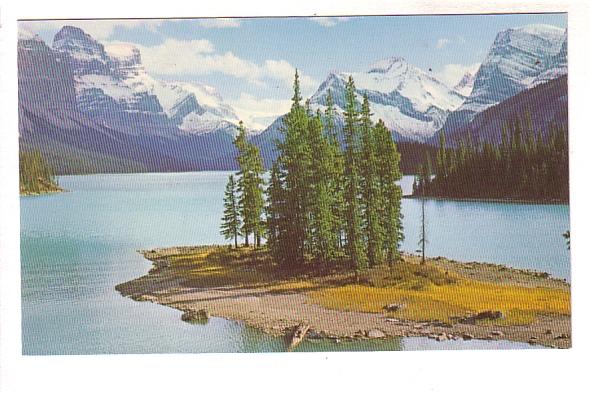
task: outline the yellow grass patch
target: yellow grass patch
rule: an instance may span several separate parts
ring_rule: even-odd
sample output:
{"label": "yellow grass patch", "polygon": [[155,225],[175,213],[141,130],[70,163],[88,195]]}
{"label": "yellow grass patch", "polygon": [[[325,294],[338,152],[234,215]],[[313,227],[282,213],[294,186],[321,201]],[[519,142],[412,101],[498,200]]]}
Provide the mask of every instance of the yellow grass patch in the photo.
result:
{"label": "yellow grass patch", "polygon": [[568,288],[550,288],[510,284],[511,277],[508,273],[501,282],[468,278],[454,271],[442,269],[434,260],[422,265],[411,259],[395,264],[391,267],[383,266],[370,269],[361,273],[356,284],[354,274],[349,270],[337,270],[327,275],[318,276],[312,268],[299,277],[285,275],[279,271],[266,250],[250,248],[230,249],[226,247],[199,247],[167,258],[171,265],[166,274],[186,279],[187,285],[206,288],[228,286],[237,288],[254,287],[263,289],[268,293],[302,292],[308,294],[310,301],[331,309],[382,313],[385,305],[393,303],[405,304],[404,308],[387,314],[393,317],[417,321],[435,321],[452,322],[452,317],[461,317],[484,311],[501,311],[506,318],[488,323],[512,325],[529,324],[539,315],[570,315],[570,293]]}
{"label": "yellow grass patch", "polygon": [[388,287],[378,288],[361,285],[350,285],[323,289],[310,293],[311,300],[327,308],[371,312],[382,312],[385,305],[392,303],[403,303],[407,307],[389,314],[398,318],[419,321],[430,321],[437,320],[450,323],[450,317],[459,316],[490,310],[500,310],[507,317],[498,322],[506,325],[529,324],[540,314],[551,314],[570,315],[570,292],[560,289],[538,288],[529,288],[481,282],[473,280],[462,279],[455,284],[445,285],[429,285],[419,290],[415,290],[402,287]]}

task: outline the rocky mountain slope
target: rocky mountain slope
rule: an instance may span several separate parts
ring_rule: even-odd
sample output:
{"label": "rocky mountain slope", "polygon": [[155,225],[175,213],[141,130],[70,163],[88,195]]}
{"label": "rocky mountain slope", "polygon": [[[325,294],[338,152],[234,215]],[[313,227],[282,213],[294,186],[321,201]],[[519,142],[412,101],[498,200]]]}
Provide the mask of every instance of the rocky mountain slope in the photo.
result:
{"label": "rocky mountain slope", "polygon": [[444,127],[447,132],[451,132],[470,122],[477,114],[525,90],[562,75],[567,72],[567,38],[565,30],[557,27],[545,25],[532,25],[524,27],[504,30],[497,35],[493,44],[475,76],[473,90],[462,105],[448,117]]}

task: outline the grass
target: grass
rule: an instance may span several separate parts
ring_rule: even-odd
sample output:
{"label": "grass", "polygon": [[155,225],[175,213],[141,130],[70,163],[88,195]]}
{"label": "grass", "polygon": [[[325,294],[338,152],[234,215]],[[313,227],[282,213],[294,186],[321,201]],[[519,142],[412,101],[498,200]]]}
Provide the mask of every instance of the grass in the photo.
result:
{"label": "grass", "polygon": [[[419,264],[417,258],[409,258],[390,267],[383,266],[365,270],[357,279],[344,263],[330,265],[308,264],[295,272],[282,270],[274,263],[265,249],[242,248],[237,250],[224,247],[199,247],[167,257],[171,267],[166,272],[173,278],[184,278],[186,286],[206,288],[228,286],[236,288],[259,287],[270,293],[307,293],[309,301],[331,309],[383,313],[396,318],[417,321],[431,321],[452,322],[453,318],[489,310],[500,310],[506,317],[493,323],[508,325],[519,325],[532,323],[539,315],[570,315],[570,293],[568,287],[528,286],[509,284],[514,272],[504,273],[508,279],[501,282],[481,276],[467,277],[449,268],[453,264],[446,263],[444,268],[431,259],[425,264]],[[400,303],[406,306],[395,312],[385,312],[382,307],[391,303]]]}

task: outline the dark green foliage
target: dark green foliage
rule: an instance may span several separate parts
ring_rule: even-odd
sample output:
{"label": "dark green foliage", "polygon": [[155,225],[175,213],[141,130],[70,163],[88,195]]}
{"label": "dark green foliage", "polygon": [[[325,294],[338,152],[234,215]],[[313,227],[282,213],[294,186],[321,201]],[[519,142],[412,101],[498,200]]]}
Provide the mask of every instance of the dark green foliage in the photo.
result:
{"label": "dark green foliage", "polygon": [[399,256],[399,245],[403,238],[401,220],[401,188],[395,183],[402,178],[399,168],[400,157],[390,132],[381,120],[375,127],[371,121],[369,104],[366,96],[360,115],[357,109],[354,82],[350,78],[347,84],[344,133],[346,149],[342,151],[337,136],[334,119],[335,111],[331,91],[328,95],[326,109],[323,120],[320,112],[313,114],[308,105],[301,105],[298,75],[295,74],[293,104],[284,121],[284,140],[276,143],[279,155],[272,169],[267,194],[266,216],[268,244],[274,259],[284,266],[294,268],[310,260],[328,263],[345,258],[356,271],[387,261],[394,262]]}
{"label": "dark green foliage", "polygon": [[346,226],[346,233],[347,253],[356,269],[361,269],[365,268],[367,264],[366,255],[366,246],[362,236],[361,183],[361,178],[359,164],[359,158],[361,147],[361,137],[359,129],[359,119],[355,91],[355,86],[352,77],[349,77],[346,87],[345,126],[345,141],[346,145],[345,162],[345,200],[346,212],[345,216]]}
{"label": "dark green foliage", "polygon": [[527,110],[524,115],[524,122],[517,116],[502,127],[500,144],[496,145],[486,142],[473,143],[470,137],[459,142],[455,149],[444,145],[444,133],[442,133],[437,156],[436,177],[423,189],[424,184],[429,179],[422,179],[414,191],[419,195],[424,191],[426,196],[442,197],[447,198],[506,199],[567,202],[569,198],[569,173],[567,128],[552,126],[545,136],[532,128],[530,114]]}
{"label": "dark green foliage", "polygon": [[332,147],[328,136],[324,134],[319,111],[314,118],[310,119],[309,126],[309,138],[313,150],[311,170],[310,187],[311,196],[310,201],[310,237],[312,253],[324,261],[333,259],[339,246],[339,236],[338,211],[336,204],[335,186],[334,182],[338,175],[334,166],[337,159],[336,153]]}
{"label": "dark green foliage", "polygon": [[275,260],[281,264],[287,263],[288,255],[284,251],[288,241],[287,237],[289,224],[286,218],[286,196],[284,172],[280,168],[276,161],[271,170],[269,185],[266,191],[267,193],[266,219],[267,229],[267,244]]}
{"label": "dark green foliage", "polygon": [[378,172],[379,164],[377,153],[377,145],[375,135],[375,131],[370,119],[371,115],[369,105],[368,97],[364,95],[361,113],[360,129],[362,137],[362,146],[360,167],[362,175],[362,185],[361,189],[362,201],[364,205],[364,220],[367,242],[367,256],[369,266],[374,266],[382,262],[384,256],[382,252],[383,250],[384,230],[382,224],[380,208],[383,204],[383,194],[379,182]]}
{"label": "dark green foliage", "polygon": [[269,198],[271,204],[278,204],[271,209],[278,209],[278,214],[284,223],[279,226],[284,229],[284,236],[279,248],[275,249],[275,257],[286,264],[296,265],[304,262],[306,250],[310,249],[309,237],[310,233],[309,229],[311,204],[312,150],[309,135],[310,116],[305,107],[301,105],[301,99],[298,72],[295,77],[291,110],[285,117],[283,130],[284,136],[283,142],[276,142],[279,153],[276,163],[276,177],[281,179],[281,186],[284,191],[280,194],[282,199],[278,200]]}
{"label": "dark green foliage", "polygon": [[36,194],[50,192],[60,191],[54,172],[53,168],[49,166],[42,155],[38,150],[32,151],[21,151],[19,159],[19,168],[20,194]]}
{"label": "dark green foliage", "polygon": [[246,245],[249,246],[249,235],[252,234],[256,245],[259,247],[264,230],[264,225],[262,219],[262,215],[264,207],[263,189],[264,183],[262,176],[264,170],[261,156],[258,148],[247,141],[243,123],[240,121],[238,129],[238,135],[234,143],[239,153],[237,160],[240,168],[238,175],[237,187],[239,195],[238,203],[240,212],[242,226],[240,231],[244,237]]}
{"label": "dark green foliage", "polygon": [[390,264],[399,259],[399,248],[404,238],[403,229],[401,207],[402,192],[401,188],[397,183],[402,177],[400,166],[401,157],[393,140],[389,131],[386,127],[382,120],[379,120],[374,129],[374,136],[376,149],[377,165],[378,188],[381,194],[379,202],[378,214],[382,221],[380,227],[383,232],[382,244],[386,259]]}
{"label": "dark green foliage", "polygon": [[235,247],[238,248],[238,237],[240,233],[241,222],[238,203],[237,184],[233,175],[230,175],[227,184],[224,197],[224,209],[221,227],[221,233],[225,238],[229,240],[233,239]]}

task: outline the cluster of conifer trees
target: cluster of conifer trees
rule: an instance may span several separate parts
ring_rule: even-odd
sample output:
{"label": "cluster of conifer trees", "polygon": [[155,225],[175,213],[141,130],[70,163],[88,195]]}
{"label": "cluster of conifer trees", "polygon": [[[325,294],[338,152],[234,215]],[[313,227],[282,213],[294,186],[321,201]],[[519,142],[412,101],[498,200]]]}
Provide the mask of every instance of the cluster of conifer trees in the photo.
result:
{"label": "cluster of conifer trees", "polygon": [[386,262],[393,263],[399,256],[399,246],[403,238],[401,207],[402,188],[395,182],[401,179],[400,156],[390,133],[382,121],[373,125],[367,96],[359,108],[352,78],[346,84],[345,133],[345,146],[343,151],[338,141],[334,118],[335,114],[334,101],[330,91],[325,111],[312,113],[308,104],[302,104],[298,75],[296,73],[291,109],[284,119],[283,141],[276,141],[279,155],[271,170],[265,199],[262,162],[256,147],[246,141],[242,124],[235,142],[239,152],[238,162],[241,168],[237,180],[231,175],[226,190],[222,233],[237,246],[237,236],[243,236],[247,245],[249,234],[253,234],[258,246],[263,235],[275,260],[283,265],[292,267],[303,264],[307,260],[332,261],[339,258],[347,258],[356,270]]}
{"label": "cluster of conifer trees", "polygon": [[427,156],[425,162],[418,171],[418,176],[414,186],[414,194],[447,198],[488,198],[548,201],[565,201],[569,200],[568,150],[567,127],[550,126],[545,136],[539,131],[533,129],[530,113],[525,112],[523,119],[518,116],[503,126],[500,145],[487,142],[473,143],[469,135],[466,141],[461,140],[457,147],[451,148],[447,145],[444,132],[441,132],[434,170],[431,158]]}
{"label": "cluster of conifer trees", "polygon": [[53,168],[45,161],[42,155],[39,151],[36,150],[32,151],[21,151],[19,158],[20,194],[35,193],[40,193],[59,190],[57,182]]}

